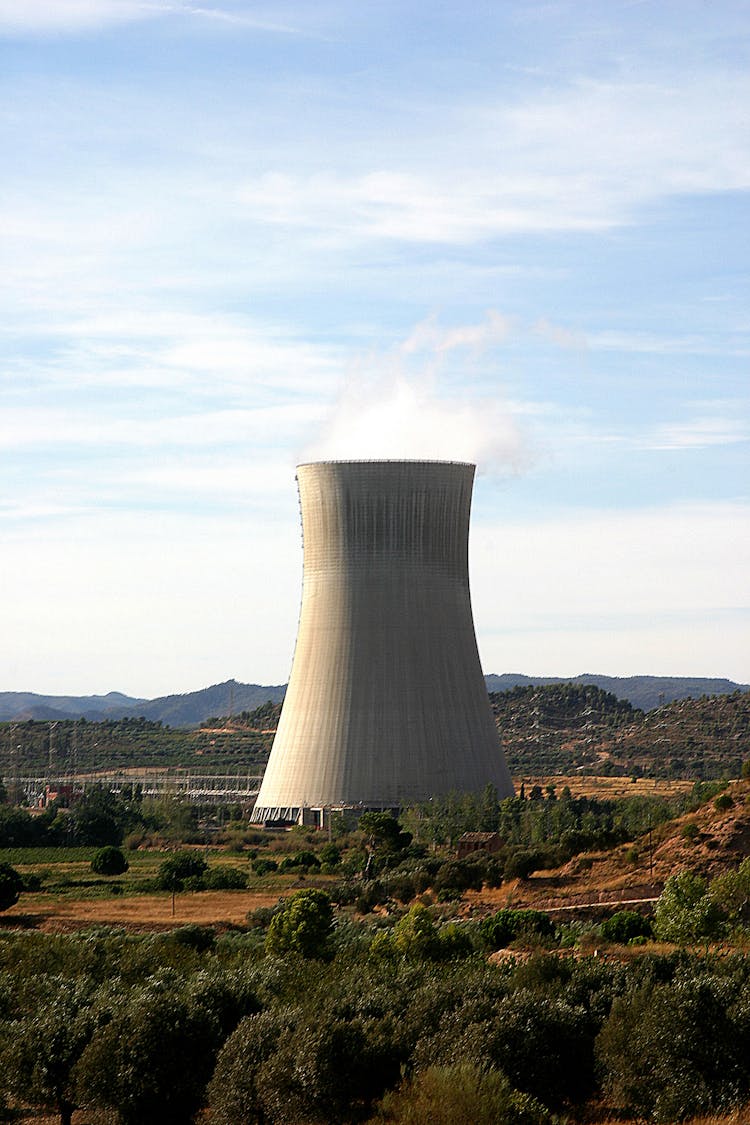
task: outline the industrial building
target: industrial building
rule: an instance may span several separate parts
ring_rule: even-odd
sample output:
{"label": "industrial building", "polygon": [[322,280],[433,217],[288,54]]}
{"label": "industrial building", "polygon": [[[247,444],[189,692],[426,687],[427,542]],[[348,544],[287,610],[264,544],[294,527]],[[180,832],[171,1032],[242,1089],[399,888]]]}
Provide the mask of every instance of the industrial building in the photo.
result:
{"label": "industrial building", "polygon": [[303,593],[293,667],[275,740],[252,817],[255,822],[322,823],[328,810],[394,809],[454,791],[480,791],[490,782],[502,797],[513,795],[513,785],[499,743],[479,659],[472,616],[468,576],[468,529],[475,466],[466,463],[429,461],[331,461],[299,465],[297,473],[303,532]]}

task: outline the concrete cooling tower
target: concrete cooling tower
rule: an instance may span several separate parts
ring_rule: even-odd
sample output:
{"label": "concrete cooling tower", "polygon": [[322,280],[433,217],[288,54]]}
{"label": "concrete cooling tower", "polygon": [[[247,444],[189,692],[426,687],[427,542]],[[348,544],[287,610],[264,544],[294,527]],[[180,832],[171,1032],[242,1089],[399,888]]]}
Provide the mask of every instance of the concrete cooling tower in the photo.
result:
{"label": "concrete cooling tower", "polygon": [[293,667],[277,732],[252,819],[256,822],[293,821],[322,824],[326,809],[394,809],[453,791],[479,791],[492,782],[502,798],[514,792],[493,720],[476,645],[468,581],[468,532],[474,465],[464,463],[409,461],[333,461],[300,465],[297,470],[303,534],[303,595]]}

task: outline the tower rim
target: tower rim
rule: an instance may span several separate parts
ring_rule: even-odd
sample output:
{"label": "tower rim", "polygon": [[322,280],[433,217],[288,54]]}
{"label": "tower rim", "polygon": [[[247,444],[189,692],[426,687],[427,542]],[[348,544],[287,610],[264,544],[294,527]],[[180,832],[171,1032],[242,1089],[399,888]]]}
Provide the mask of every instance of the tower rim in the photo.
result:
{"label": "tower rim", "polygon": [[329,465],[449,465],[474,468],[478,467],[475,462],[458,460],[430,458],[342,458],[338,459],[334,458],[299,462],[296,466],[297,469],[314,466]]}

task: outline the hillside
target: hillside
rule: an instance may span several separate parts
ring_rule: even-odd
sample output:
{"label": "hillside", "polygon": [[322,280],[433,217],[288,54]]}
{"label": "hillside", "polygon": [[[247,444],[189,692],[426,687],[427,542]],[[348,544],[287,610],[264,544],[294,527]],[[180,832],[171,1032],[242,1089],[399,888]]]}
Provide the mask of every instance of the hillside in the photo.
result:
{"label": "hillside", "polygon": [[668,877],[685,870],[691,870],[708,879],[735,869],[750,853],[750,782],[742,780],[730,783],[718,804],[713,799],[694,811],[657,825],[651,834],[642,836],[635,845],[627,842],[611,850],[578,854],[560,868],[535,872],[528,880],[517,880],[494,891],[471,892],[464,896],[472,909],[503,906],[508,899],[516,906],[567,910],[590,902],[596,914],[598,904],[658,897]]}
{"label": "hillside", "polygon": [[[0,722],[33,719],[52,721],[85,718],[89,721],[141,717],[175,727],[197,726],[215,715],[238,715],[241,711],[250,712],[268,700],[282,701],[287,685],[257,685],[229,680],[194,692],[164,696],[149,700],[129,697],[115,691],[103,696],[55,696],[21,692],[0,692]],[[504,692],[520,686],[563,684],[570,682],[598,687],[642,710],[649,710],[674,700],[750,690],[750,686],[737,684],[726,679],[678,678],[647,676],[621,678],[590,674],[573,678],[549,677],[534,678],[518,674],[489,675],[484,678],[491,693]]]}
{"label": "hillside", "polygon": [[[586,775],[631,777],[707,779],[738,776],[743,760],[750,758],[750,693],[743,693],[677,701],[645,714],[595,685],[564,683],[521,687],[489,696],[512,776],[519,778],[546,775]],[[239,768],[256,774],[264,770],[282,704],[267,697],[259,706],[220,716],[221,707],[199,728],[164,727],[159,721],[129,717],[95,721],[65,719],[52,721],[28,720],[0,724],[0,776],[22,773],[89,771],[106,769],[183,767],[210,773]],[[220,703],[231,694],[235,700],[241,693],[221,684],[214,698]]]}
{"label": "hillside", "polygon": [[15,775],[50,773],[54,775],[130,769],[185,768],[194,772],[217,773],[239,770],[253,774],[263,773],[270,749],[272,734],[248,723],[238,726],[189,730],[167,728],[145,719],[125,718],[100,722],[66,719],[50,723],[38,720],[0,724],[0,776],[7,781]]}
{"label": "hillside", "polygon": [[694,700],[678,700],[646,714],[594,686],[564,684],[519,688],[490,697],[510,771],[515,776],[575,772],[600,775],[659,777],[682,777],[700,779],[738,776],[743,761],[750,756],[750,694],[742,692]]}

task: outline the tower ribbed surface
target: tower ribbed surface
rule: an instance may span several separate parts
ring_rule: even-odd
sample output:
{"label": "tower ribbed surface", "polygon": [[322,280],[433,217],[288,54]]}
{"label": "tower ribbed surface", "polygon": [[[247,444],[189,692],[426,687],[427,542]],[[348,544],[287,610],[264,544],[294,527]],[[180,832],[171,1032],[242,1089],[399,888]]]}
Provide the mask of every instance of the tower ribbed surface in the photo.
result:
{"label": "tower ribbed surface", "polygon": [[514,791],[492,717],[476,645],[468,582],[468,532],[474,465],[450,462],[318,462],[297,467],[304,542],[303,592],[295,658],[278,728],[252,820],[297,819],[300,809],[336,806],[396,807],[452,791],[478,791],[492,782],[503,797]]}

